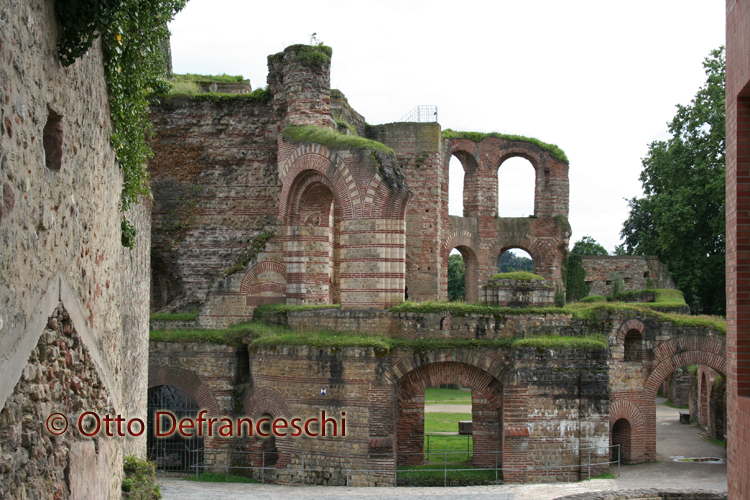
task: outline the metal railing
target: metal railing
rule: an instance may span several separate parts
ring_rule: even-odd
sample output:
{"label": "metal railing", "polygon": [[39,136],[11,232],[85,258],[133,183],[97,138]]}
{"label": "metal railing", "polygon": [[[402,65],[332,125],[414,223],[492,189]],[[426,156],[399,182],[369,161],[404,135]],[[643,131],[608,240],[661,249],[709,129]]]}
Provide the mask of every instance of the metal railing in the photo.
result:
{"label": "metal railing", "polygon": [[[284,467],[271,466],[268,460],[273,453],[275,463],[278,452],[202,450],[204,458],[208,454],[226,456],[226,463],[221,465],[202,462],[191,466],[195,471],[196,480],[200,482],[200,471],[224,472],[228,482],[231,471],[243,471],[264,483],[282,475],[282,482],[293,484],[307,484],[307,479],[314,477],[317,481],[324,477],[328,484],[338,484],[350,486],[353,476],[362,474],[383,478],[391,478],[394,486],[421,482],[411,480],[423,474],[432,475],[432,485],[441,472],[443,486],[479,481],[502,484],[504,476],[509,473],[520,473],[545,478],[545,482],[555,481],[558,476],[577,476],[578,480],[592,479],[592,472],[600,474],[611,469],[612,465],[617,464],[617,478],[620,474],[621,444],[604,447],[561,449],[528,449],[529,455],[544,453],[545,466],[526,466],[515,468],[503,466],[503,451],[448,451],[417,453],[383,454],[376,455],[347,453],[343,454],[312,452],[304,450],[293,450],[282,452],[288,456]],[[245,461],[251,465],[232,464],[231,457],[246,456]],[[460,478],[467,473],[475,473],[471,479]],[[251,456],[260,459],[260,465],[254,465]],[[337,463],[329,466],[318,465],[322,462]],[[395,465],[407,462],[413,465]]]}
{"label": "metal railing", "polygon": [[417,122],[421,123],[434,122],[438,122],[438,108],[434,105],[419,105],[410,111],[398,120],[400,122]]}

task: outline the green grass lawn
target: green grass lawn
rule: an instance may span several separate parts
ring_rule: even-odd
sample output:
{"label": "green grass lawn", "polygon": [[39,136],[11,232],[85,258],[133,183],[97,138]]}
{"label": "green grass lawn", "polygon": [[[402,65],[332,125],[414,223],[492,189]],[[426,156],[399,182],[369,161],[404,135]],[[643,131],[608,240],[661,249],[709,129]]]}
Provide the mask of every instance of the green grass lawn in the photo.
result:
{"label": "green grass lawn", "polygon": [[471,413],[425,413],[424,428],[425,432],[458,432],[458,422],[470,420],[472,419]]}
{"label": "green grass lawn", "polygon": [[432,388],[425,390],[425,404],[471,404],[471,391],[466,391],[453,389]]}

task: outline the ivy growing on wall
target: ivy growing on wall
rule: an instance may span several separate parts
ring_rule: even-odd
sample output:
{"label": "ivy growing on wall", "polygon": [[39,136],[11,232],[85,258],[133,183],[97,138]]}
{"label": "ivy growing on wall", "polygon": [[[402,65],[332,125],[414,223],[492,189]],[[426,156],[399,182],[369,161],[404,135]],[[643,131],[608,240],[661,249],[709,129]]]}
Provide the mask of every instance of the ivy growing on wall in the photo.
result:
{"label": "ivy growing on wall", "polygon": [[[88,51],[97,37],[101,36],[104,55],[104,69],[108,87],[110,111],[113,128],[111,141],[124,175],[120,206],[124,212],[142,196],[149,192],[146,162],[153,155],[146,141],[154,133],[147,113],[148,105],[146,97],[149,93],[164,93],[170,88],[165,78],[164,53],[160,44],[170,36],[166,24],[185,6],[186,0],[56,0],[55,8],[61,31],[58,41],[58,55],[62,66],[70,66]],[[134,242],[134,226],[129,221],[122,224],[123,229],[128,228],[127,235],[123,232],[122,244],[131,248]]]}

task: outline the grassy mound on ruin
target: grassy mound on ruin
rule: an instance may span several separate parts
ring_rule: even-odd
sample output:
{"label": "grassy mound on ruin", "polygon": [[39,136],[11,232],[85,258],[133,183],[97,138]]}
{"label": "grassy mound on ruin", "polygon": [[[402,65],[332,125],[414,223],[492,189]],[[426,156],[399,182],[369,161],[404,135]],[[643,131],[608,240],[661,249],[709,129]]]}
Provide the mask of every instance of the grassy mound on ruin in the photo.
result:
{"label": "grassy mound on ruin", "polygon": [[518,281],[543,280],[545,279],[541,276],[530,272],[520,271],[515,271],[509,272],[498,273],[492,276],[490,279],[510,279]]}
{"label": "grassy mound on ruin", "polygon": [[333,150],[340,149],[365,150],[387,154],[395,158],[395,154],[393,150],[382,143],[355,135],[347,135],[336,132],[328,128],[311,125],[290,125],[285,127],[282,133],[284,138],[293,143],[314,143],[321,144]]}
{"label": "grassy mound on ruin", "polygon": [[488,137],[492,137],[510,141],[517,141],[530,143],[549,153],[555,158],[567,163],[568,159],[563,150],[556,145],[543,142],[535,138],[518,135],[508,134],[504,134],[496,132],[484,133],[480,132],[462,131],[455,131],[451,129],[447,129],[442,132],[443,137],[449,139],[463,138],[471,140],[475,142],[480,142]]}

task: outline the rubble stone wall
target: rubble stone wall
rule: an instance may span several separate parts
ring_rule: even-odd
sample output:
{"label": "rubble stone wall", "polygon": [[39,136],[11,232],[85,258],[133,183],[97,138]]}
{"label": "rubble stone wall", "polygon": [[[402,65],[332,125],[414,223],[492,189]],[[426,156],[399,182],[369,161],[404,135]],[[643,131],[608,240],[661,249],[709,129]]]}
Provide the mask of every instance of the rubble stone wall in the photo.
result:
{"label": "rubble stone wall", "polygon": [[[123,416],[145,418],[145,399],[149,296],[148,283],[150,236],[150,210],[147,200],[126,214],[139,232],[132,250],[121,246],[121,213],[119,205],[123,176],[110,143],[111,127],[101,45],[98,39],[86,54],[66,69],[59,64],[57,54],[58,24],[54,14],[54,1],[33,0],[22,2],[5,2],[0,8],[0,236],[3,246],[0,256],[0,390],[0,409],[10,415],[27,366],[40,363],[33,357],[50,319],[63,308],[78,336],[78,345],[89,353],[80,358],[65,359],[65,370],[49,376],[57,389],[37,399],[28,399],[25,416],[15,413],[14,418],[38,419],[56,408],[69,409],[67,401],[76,390],[66,384],[74,375],[108,397],[112,409]],[[60,446],[48,471],[43,461],[30,465],[24,482],[28,496],[50,493],[39,479],[80,459],[89,464],[110,460],[104,480],[112,497],[119,495],[124,454],[145,455],[145,435],[139,439],[110,439],[107,459],[96,457],[93,445]],[[16,443],[48,453],[43,431],[37,441],[24,443],[17,421],[5,420],[0,426],[0,434],[21,440],[1,447],[3,455],[17,453]],[[67,499],[75,487],[72,475],[69,481],[55,477],[55,488]],[[99,410],[95,401],[80,402]],[[92,491],[88,498],[99,498]],[[88,372],[86,381],[79,375]]]}

